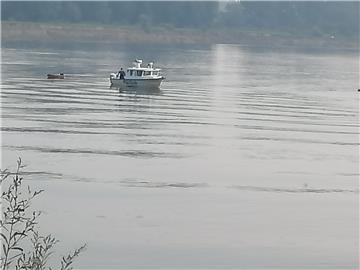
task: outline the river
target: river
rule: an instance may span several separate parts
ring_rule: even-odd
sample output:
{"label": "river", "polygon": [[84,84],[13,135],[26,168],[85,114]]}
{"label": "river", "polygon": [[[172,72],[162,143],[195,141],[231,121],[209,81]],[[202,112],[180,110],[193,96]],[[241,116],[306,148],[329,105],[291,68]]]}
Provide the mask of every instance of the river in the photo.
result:
{"label": "river", "polygon": [[[90,44],[63,45],[55,44],[7,45],[2,48],[2,168],[14,168],[19,156],[27,166],[23,169],[25,180],[32,185],[45,190],[34,206],[43,211],[39,230],[52,233],[61,241],[57,247],[61,255],[85,242],[89,246],[76,263],[81,268],[348,268],[357,268],[359,264],[359,202],[358,198],[359,162],[358,150],[359,142],[359,61],[357,53],[322,49],[268,48],[221,44],[209,46],[96,45]],[[137,57],[147,62],[152,61],[162,69],[166,78],[159,91],[114,89],[109,87],[109,74],[129,65]],[[65,73],[65,80],[46,80],[46,73]]]}

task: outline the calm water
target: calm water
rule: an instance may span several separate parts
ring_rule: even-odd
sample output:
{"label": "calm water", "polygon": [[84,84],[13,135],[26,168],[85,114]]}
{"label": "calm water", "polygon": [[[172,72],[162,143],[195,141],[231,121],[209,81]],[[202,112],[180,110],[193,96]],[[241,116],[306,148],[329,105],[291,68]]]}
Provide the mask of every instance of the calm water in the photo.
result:
{"label": "calm water", "polygon": [[[206,47],[181,47],[111,46],[46,47],[2,47],[2,167],[13,167],[19,155],[28,166],[23,171],[31,184],[46,190],[35,206],[44,211],[41,229],[45,232],[52,232],[62,241],[58,246],[60,254],[87,241],[89,248],[78,261],[78,266],[92,268],[198,268],[202,267],[267,268],[358,268],[358,192],[359,98],[358,55],[354,53],[254,48],[231,45],[217,45]],[[109,73],[127,65],[140,56],[145,62],[152,61],[164,70],[166,78],[160,91],[121,91],[109,88]],[[67,75],[64,81],[46,80],[46,73],[60,73]]]}

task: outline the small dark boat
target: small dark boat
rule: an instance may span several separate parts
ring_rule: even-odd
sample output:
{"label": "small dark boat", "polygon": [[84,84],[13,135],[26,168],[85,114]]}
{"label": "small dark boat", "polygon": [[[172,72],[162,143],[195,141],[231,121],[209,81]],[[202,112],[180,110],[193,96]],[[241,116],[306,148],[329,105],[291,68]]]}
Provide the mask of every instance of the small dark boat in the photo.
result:
{"label": "small dark boat", "polygon": [[64,74],[62,73],[58,74],[47,74],[47,78],[50,79],[64,79]]}

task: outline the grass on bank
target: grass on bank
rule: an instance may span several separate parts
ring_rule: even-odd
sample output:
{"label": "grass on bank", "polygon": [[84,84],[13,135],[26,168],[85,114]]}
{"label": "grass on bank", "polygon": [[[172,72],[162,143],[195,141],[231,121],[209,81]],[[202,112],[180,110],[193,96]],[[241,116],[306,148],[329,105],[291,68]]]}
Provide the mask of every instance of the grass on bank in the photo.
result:
{"label": "grass on bank", "polygon": [[120,43],[129,43],[134,44],[138,43],[161,44],[234,44],[276,46],[297,46],[336,47],[357,48],[359,44],[358,38],[349,38],[325,35],[321,33],[310,35],[305,35],[297,32],[281,31],[281,29],[249,29],[243,28],[239,29],[207,28],[177,28],[171,25],[154,25],[150,27],[139,24],[133,25],[98,24],[92,23],[65,23],[61,22],[53,23],[13,21],[2,21],[2,42],[23,41],[66,42],[75,42],[79,41],[83,42]]}

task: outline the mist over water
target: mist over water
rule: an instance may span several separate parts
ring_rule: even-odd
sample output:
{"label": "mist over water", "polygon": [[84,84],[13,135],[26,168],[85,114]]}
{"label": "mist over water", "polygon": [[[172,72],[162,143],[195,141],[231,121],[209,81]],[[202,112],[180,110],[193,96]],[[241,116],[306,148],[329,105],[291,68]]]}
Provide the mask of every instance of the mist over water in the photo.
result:
{"label": "mist over water", "polygon": [[[230,267],[341,268],[358,266],[358,161],[359,132],[358,57],[352,53],[287,50],[245,47],[236,45],[190,46],[116,46],[98,47],[84,44],[79,47],[63,47],[49,46],[27,49],[9,46],[2,49],[2,167],[12,167],[19,155],[28,166],[24,169],[25,179],[46,190],[38,205],[45,211],[42,230],[54,232],[62,242],[61,248],[68,250],[78,243],[87,242],[89,247],[78,262],[80,267],[128,268],[141,267]],[[129,65],[136,58],[141,58],[146,62],[154,61],[156,66],[161,67],[166,78],[159,90],[121,90],[109,87],[109,74]],[[65,72],[65,80],[46,80],[46,74]]]}

